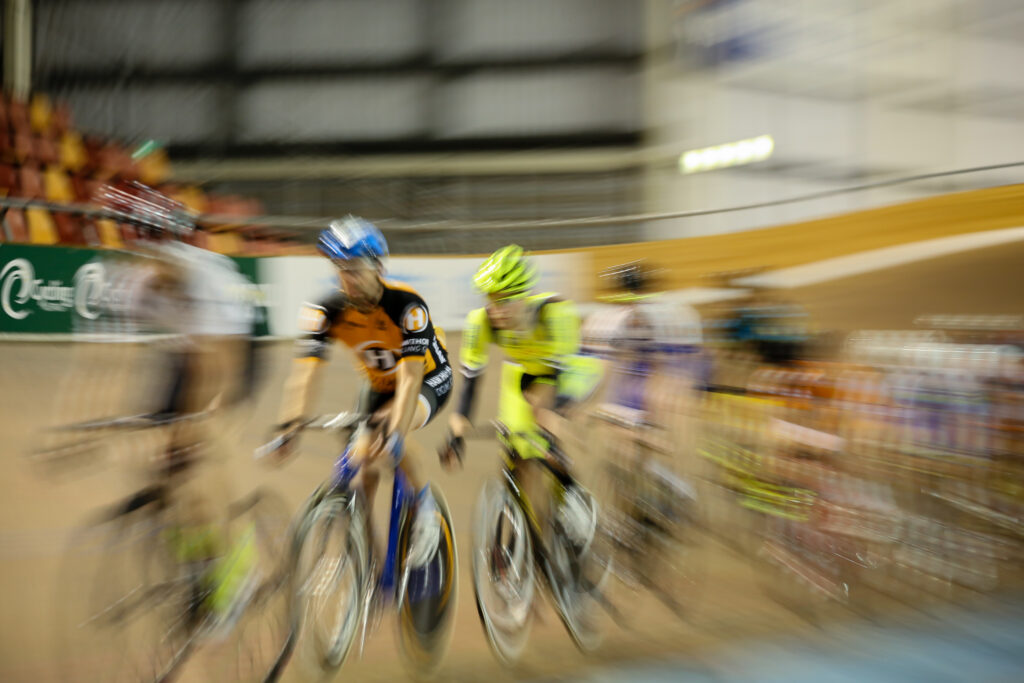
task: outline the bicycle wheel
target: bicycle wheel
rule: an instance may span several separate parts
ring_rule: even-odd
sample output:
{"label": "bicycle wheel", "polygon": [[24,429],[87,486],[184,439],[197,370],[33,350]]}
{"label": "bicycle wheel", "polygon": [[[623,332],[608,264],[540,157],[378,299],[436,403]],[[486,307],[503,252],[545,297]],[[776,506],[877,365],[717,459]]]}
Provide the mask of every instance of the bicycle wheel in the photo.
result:
{"label": "bicycle wheel", "polygon": [[820,623],[833,605],[847,604],[850,588],[842,573],[839,559],[827,548],[828,542],[824,535],[812,529],[807,521],[797,522],[762,513],[762,546],[753,559],[756,573],[763,592],[776,603],[811,623]]}
{"label": "bicycle wheel", "polygon": [[[607,535],[596,532],[589,546],[582,553],[574,547],[564,532],[556,524],[551,527],[548,543],[549,555],[543,563],[550,590],[562,622],[578,649],[584,652],[594,651],[604,637],[599,618],[607,605],[605,593],[608,580],[611,575],[614,562],[610,548],[605,542]],[[595,518],[599,516],[597,503],[590,493],[580,488],[577,494],[582,494],[584,502],[593,512]]]}
{"label": "bicycle wheel", "polygon": [[637,523],[640,528],[640,547],[638,573],[642,585],[649,590],[668,608],[678,616],[683,617],[693,608],[700,595],[705,575],[703,534],[699,504],[696,498],[679,488],[678,481],[656,474],[651,474],[657,495],[657,509],[648,511]]}
{"label": "bicycle wheel", "polygon": [[457,602],[458,574],[457,550],[453,524],[447,502],[439,488],[431,484],[431,492],[436,503],[440,533],[437,550],[430,561],[422,567],[412,568],[406,566],[405,558],[410,537],[411,515],[406,525],[399,551],[401,560],[400,602],[398,606],[398,631],[400,648],[408,668],[418,677],[429,677],[435,673],[447,650],[454,624],[454,613]]}
{"label": "bicycle wheel", "polygon": [[227,644],[231,654],[220,658],[231,670],[219,672],[218,680],[253,681],[274,680],[281,672],[294,644],[295,633],[291,627],[290,614],[291,563],[287,554],[290,522],[287,504],[278,496],[268,491],[258,490],[231,506],[228,513],[229,536],[237,543],[245,542],[250,533],[255,553],[255,562],[249,577],[252,595]]}
{"label": "bicycle wheel", "polygon": [[529,637],[533,614],[532,605],[535,592],[534,553],[525,515],[504,486],[495,478],[486,482],[477,502],[473,538],[472,571],[477,610],[491,649],[499,660],[505,663],[513,663],[518,659]]}
{"label": "bicycle wheel", "polygon": [[363,616],[364,601],[371,584],[368,538],[362,498],[352,493],[331,492],[318,501],[312,499],[298,526],[292,549],[294,567],[293,586],[292,629],[295,634],[302,634],[304,659],[322,674],[332,674],[341,667],[350,651]]}
{"label": "bicycle wheel", "polygon": [[178,561],[166,537],[171,528],[164,514],[163,500],[158,489],[144,491],[75,534],[64,556],[58,590],[58,653],[64,680],[143,681],[168,682],[190,654],[205,616],[201,608],[203,598],[201,577],[205,567]]}
{"label": "bicycle wheel", "polygon": [[602,503],[601,509],[602,513],[598,529],[613,559],[611,570],[616,582],[608,587],[606,594],[618,623],[627,627],[642,623],[649,612],[650,604],[643,594],[647,587],[648,548],[650,531],[643,522],[638,510],[640,494],[635,471],[615,462],[607,462],[602,469],[597,485],[597,494]]}

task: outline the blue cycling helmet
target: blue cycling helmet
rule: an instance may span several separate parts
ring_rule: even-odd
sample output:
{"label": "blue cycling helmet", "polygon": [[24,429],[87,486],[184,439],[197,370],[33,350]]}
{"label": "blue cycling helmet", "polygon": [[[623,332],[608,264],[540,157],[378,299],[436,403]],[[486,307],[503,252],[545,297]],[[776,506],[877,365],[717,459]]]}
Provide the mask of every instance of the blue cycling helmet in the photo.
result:
{"label": "blue cycling helmet", "polygon": [[330,222],[329,227],[323,230],[318,237],[318,249],[327,257],[334,261],[346,261],[359,258],[366,258],[378,263],[389,254],[387,242],[379,229],[367,220],[352,215]]}

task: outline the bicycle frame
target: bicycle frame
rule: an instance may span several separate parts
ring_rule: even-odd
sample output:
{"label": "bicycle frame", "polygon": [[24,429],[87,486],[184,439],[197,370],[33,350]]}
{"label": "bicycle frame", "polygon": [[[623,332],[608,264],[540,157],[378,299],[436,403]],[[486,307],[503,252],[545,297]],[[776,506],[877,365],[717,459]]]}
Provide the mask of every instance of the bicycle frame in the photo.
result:
{"label": "bicycle frame", "polygon": [[[394,472],[388,531],[388,541],[384,564],[377,578],[383,595],[388,599],[397,597],[397,578],[396,573],[400,535],[410,506],[416,495],[407,477],[400,467],[396,466]],[[342,454],[335,466],[333,487],[347,491],[359,470],[359,465],[353,465],[351,461],[351,445]],[[373,511],[367,511],[368,515]]]}
{"label": "bicycle frame", "polygon": [[[512,434],[502,434],[499,428],[499,441],[505,452],[502,473],[505,486],[527,519],[531,533],[533,537],[535,551],[543,558],[547,557],[546,547],[543,541],[544,533],[532,503],[521,486],[515,471],[516,465],[528,461],[521,457],[509,438]],[[553,497],[557,498],[564,490],[555,470],[551,463],[545,458],[530,458],[537,461],[543,465],[551,478],[552,492]],[[529,435],[519,435],[529,441]]]}

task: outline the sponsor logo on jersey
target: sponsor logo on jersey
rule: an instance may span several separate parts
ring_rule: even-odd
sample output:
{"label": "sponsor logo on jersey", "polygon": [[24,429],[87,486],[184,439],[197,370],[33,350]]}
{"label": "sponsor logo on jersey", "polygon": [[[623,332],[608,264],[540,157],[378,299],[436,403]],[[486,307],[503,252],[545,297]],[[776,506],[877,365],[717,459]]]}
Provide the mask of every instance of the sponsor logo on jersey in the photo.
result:
{"label": "sponsor logo on jersey", "polygon": [[407,339],[402,342],[402,349],[403,355],[426,355],[429,348],[429,341],[425,339],[412,338],[414,339]]}
{"label": "sponsor logo on jersey", "polygon": [[425,308],[418,304],[411,304],[405,311],[402,318],[403,331],[415,333],[425,330],[429,322],[429,317]]}
{"label": "sponsor logo on jersey", "polygon": [[450,383],[452,376],[452,371],[450,366],[446,366],[434,375],[426,379],[425,383],[432,388],[437,389],[441,385],[445,383]]}
{"label": "sponsor logo on jersey", "polygon": [[385,347],[380,340],[371,340],[358,345],[354,350],[366,368],[386,375],[393,374],[396,370],[399,358],[394,350]]}

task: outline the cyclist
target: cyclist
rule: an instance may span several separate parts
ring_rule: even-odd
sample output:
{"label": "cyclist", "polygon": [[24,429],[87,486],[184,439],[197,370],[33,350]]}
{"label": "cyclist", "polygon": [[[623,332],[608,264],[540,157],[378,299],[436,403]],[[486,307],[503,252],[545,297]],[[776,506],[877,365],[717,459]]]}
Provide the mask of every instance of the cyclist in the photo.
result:
{"label": "cyclist", "polygon": [[204,605],[215,615],[215,631],[225,633],[241,613],[258,581],[253,535],[248,531],[232,544],[221,536],[211,504],[224,498],[227,476],[221,469],[224,463],[210,456],[210,434],[200,420],[174,420],[197,416],[212,417],[247,395],[255,310],[241,295],[248,284],[231,259],[188,243],[195,235],[195,222],[184,206],[153,189],[136,182],[102,186],[95,200],[118,214],[118,219],[135,226],[138,237],[132,245],[138,255],[106,262],[111,275],[110,295],[104,298],[103,312],[90,331],[130,333],[160,332],[167,336],[161,341],[167,376],[150,416],[158,426],[164,419],[171,422],[168,444],[157,464],[157,477],[171,490],[181,527],[173,530],[178,553],[189,562],[222,556],[206,576],[211,589]]}
{"label": "cyclist", "polygon": [[672,422],[670,414],[690,406],[681,405],[708,371],[706,360],[701,352],[702,337],[700,317],[691,307],[661,300],[654,288],[656,272],[641,260],[610,267],[601,274],[614,293],[599,298],[608,303],[586,319],[583,329],[584,351],[609,359],[614,369],[605,407],[614,406],[625,418],[630,413],[630,419],[650,421],[657,412],[662,423]]}
{"label": "cyclist", "polygon": [[[607,435],[619,437],[612,448],[626,471],[637,473],[646,470],[670,483],[685,495],[692,496],[691,488],[651,456],[654,451],[670,455],[688,450],[687,445],[693,437],[692,423],[696,406],[695,390],[704,380],[708,367],[701,352],[700,318],[691,308],[660,301],[654,289],[656,273],[646,262],[636,261],[611,267],[601,274],[614,293],[600,298],[610,304],[589,316],[584,325],[584,349],[606,359],[611,365],[609,386],[605,401],[597,407],[597,414],[618,427]],[[643,444],[651,447],[638,450],[633,444]],[[670,437],[666,430],[677,432]]]}
{"label": "cyclist", "polygon": [[[409,560],[414,567],[427,562],[436,548],[440,529],[437,519],[436,505],[429,488],[420,478],[410,453],[405,455],[404,442],[407,434],[426,425],[444,406],[451,391],[453,378],[444,342],[443,331],[433,326],[426,303],[413,289],[401,284],[383,279],[383,259],[389,254],[385,238],[374,225],[353,215],[333,222],[319,235],[318,248],[337,268],[341,284],[315,303],[306,304],[302,310],[298,356],[286,385],[277,428],[277,435],[297,434],[307,419],[315,385],[332,340],[341,341],[355,353],[361,369],[368,379],[359,401],[359,414],[369,416],[371,423],[383,422],[383,430],[374,441],[370,430],[359,429],[350,454],[350,463],[361,466],[353,484],[363,489],[370,510],[380,474],[374,466],[381,455],[403,470],[418,492],[417,513],[413,523]],[[282,457],[290,451],[295,439],[288,438],[279,453]]]}
{"label": "cyclist", "polygon": [[[472,410],[480,379],[488,363],[488,348],[493,343],[500,347],[511,361],[503,367],[499,414],[512,432],[528,431],[535,424],[547,445],[547,452],[531,455],[529,450],[522,452],[527,461],[516,466],[523,485],[533,503],[543,505],[541,469],[533,465],[531,458],[544,457],[553,465],[566,489],[565,504],[559,507],[559,520],[576,547],[585,547],[595,530],[587,525],[587,515],[580,488],[571,472],[569,461],[559,444],[567,411],[593,393],[601,378],[601,368],[593,360],[580,356],[580,322],[573,304],[553,293],[531,293],[537,282],[536,270],[519,245],[509,245],[494,252],[484,263],[474,277],[475,288],[487,297],[486,305],[468,313],[463,334],[461,354],[462,373],[465,379],[458,407],[449,419],[449,435],[441,453],[446,460],[461,459],[465,448],[465,435],[471,425]],[[536,511],[540,520],[546,519],[547,511],[542,507]]]}

